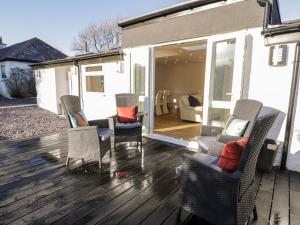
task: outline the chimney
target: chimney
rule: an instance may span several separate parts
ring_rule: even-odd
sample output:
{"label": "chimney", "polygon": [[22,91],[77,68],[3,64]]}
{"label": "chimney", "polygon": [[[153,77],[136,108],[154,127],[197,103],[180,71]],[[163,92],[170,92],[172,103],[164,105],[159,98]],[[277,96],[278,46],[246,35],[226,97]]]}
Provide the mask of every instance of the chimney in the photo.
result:
{"label": "chimney", "polygon": [[0,49],[2,49],[6,47],[8,46],[2,42],[2,37],[0,35]]}

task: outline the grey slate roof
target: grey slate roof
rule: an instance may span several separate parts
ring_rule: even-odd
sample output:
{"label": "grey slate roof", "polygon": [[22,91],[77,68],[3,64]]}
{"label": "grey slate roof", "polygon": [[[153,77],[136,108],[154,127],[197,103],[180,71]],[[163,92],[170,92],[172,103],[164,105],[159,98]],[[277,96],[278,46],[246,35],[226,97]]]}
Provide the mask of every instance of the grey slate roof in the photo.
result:
{"label": "grey slate roof", "polygon": [[0,49],[0,62],[3,61],[12,61],[33,62],[41,62],[65,58],[68,56],[66,55],[60,51],[49,45],[43,41],[37,38],[32,38],[32,39],[19,43],[12,45],[2,49]]}

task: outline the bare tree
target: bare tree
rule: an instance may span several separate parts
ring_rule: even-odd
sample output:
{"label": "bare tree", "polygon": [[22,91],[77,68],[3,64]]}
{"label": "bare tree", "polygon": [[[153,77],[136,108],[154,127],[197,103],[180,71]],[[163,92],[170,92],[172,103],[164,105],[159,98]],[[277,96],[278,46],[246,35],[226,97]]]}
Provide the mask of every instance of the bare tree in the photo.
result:
{"label": "bare tree", "polygon": [[74,39],[72,49],[78,53],[102,52],[110,50],[119,48],[121,44],[121,30],[117,23],[117,19],[112,21],[102,22],[101,24],[93,23],[89,25],[83,30],[79,32],[78,36]]}

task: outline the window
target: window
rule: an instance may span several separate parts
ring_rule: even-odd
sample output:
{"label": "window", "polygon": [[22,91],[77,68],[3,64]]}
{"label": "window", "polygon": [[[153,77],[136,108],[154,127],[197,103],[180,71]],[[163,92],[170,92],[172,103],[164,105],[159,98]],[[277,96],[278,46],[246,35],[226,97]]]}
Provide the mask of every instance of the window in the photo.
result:
{"label": "window", "polygon": [[5,65],[1,65],[0,69],[1,71],[0,70],[1,74],[2,79],[3,78],[7,78]]}
{"label": "window", "polygon": [[145,76],[146,74],[145,67],[139,64],[134,64],[134,88],[135,92],[137,95],[144,96],[145,94]]}
{"label": "window", "polygon": [[102,71],[102,66],[89,66],[88,67],[87,66],[85,70],[87,71],[85,72],[93,72]]}
{"label": "window", "polygon": [[100,76],[86,76],[86,91],[89,92],[99,92],[103,93],[104,91],[104,76],[102,75]]}

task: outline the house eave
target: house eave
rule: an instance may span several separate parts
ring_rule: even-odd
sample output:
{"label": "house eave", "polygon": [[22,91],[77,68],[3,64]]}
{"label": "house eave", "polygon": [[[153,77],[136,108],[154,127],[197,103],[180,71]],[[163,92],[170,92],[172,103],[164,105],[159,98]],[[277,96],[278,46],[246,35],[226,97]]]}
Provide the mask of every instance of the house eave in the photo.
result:
{"label": "house eave", "polygon": [[221,2],[225,2],[228,0],[193,0],[195,1],[190,1],[183,3],[178,4],[159,10],[148,13],[143,15],[119,22],[118,24],[121,28],[125,28],[129,26],[144,22],[161,17],[164,17],[173,14],[183,11],[187,10],[191,10],[197,7],[199,7],[215,3]]}
{"label": "house eave", "polygon": [[63,65],[68,64],[73,65],[77,64],[81,61],[93,60],[94,59],[101,58],[105,58],[115,56],[123,56],[123,51],[121,50],[116,50],[112,51],[109,51],[107,52],[90,54],[77,56],[73,57],[65,58],[66,59],[53,60],[44,62],[36,63],[32,64],[31,67],[36,68],[40,67],[56,65],[63,64]]}

